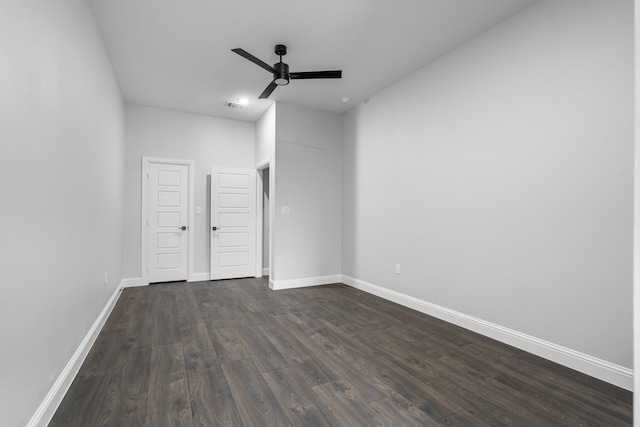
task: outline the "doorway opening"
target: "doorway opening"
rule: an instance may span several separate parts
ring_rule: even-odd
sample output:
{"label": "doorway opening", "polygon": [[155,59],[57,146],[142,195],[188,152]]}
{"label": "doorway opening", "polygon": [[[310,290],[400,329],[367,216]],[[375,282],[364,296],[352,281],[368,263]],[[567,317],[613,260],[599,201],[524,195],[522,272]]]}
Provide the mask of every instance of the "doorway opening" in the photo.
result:
{"label": "doorway opening", "polygon": [[271,253],[270,248],[270,234],[271,230],[270,223],[270,213],[269,204],[270,200],[269,196],[270,170],[268,167],[261,171],[263,191],[262,198],[262,244],[262,274],[265,276],[270,276],[270,265],[271,267],[270,257]]}

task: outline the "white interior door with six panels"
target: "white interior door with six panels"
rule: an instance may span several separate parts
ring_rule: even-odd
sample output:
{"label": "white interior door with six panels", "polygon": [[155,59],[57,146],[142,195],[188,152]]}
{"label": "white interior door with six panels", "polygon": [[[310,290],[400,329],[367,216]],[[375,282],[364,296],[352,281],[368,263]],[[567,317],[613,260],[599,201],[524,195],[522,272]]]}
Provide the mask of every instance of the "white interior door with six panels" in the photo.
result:
{"label": "white interior door with six panels", "polygon": [[147,176],[148,184],[148,282],[162,282],[186,280],[188,272],[188,181],[188,166],[175,164],[149,163]]}
{"label": "white interior door with six panels", "polygon": [[211,274],[211,280],[250,277],[255,277],[256,246],[256,171],[250,169],[212,168],[211,175],[211,204],[210,208],[211,216],[211,258],[210,262]]}

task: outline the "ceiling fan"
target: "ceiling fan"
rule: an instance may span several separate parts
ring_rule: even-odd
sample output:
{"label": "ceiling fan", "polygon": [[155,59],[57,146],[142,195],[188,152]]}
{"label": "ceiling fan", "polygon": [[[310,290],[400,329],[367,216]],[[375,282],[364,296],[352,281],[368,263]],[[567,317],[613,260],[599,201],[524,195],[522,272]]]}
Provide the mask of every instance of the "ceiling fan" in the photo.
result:
{"label": "ceiling fan", "polygon": [[289,72],[289,67],[287,63],[282,62],[282,56],[286,55],[288,48],[284,45],[279,44],[275,46],[275,53],[280,56],[280,61],[272,66],[269,65],[251,54],[240,48],[231,49],[232,51],[265,69],[273,74],[273,80],[262,93],[259,97],[261,99],[268,98],[277,86],[288,85],[290,79],[320,79],[341,78],[342,74],[342,70],[324,71],[296,72]]}

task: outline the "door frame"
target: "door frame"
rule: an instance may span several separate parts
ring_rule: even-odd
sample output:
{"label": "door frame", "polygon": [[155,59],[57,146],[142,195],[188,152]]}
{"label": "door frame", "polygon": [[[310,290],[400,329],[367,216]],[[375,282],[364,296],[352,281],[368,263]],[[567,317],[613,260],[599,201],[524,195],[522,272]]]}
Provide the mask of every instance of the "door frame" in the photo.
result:
{"label": "door frame", "polygon": [[256,165],[257,179],[257,225],[256,238],[257,242],[256,253],[256,277],[263,277],[263,237],[264,233],[263,226],[264,219],[263,204],[263,185],[264,179],[263,175],[265,170],[269,168],[269,204],[267,208],[269,211],[269,256],[268,265],[270,282],[272,280],[273,274],[273,211],[272,207],[273,203],[273,170],[271,167],[271,157]]}
{"label": "door frame", "polygon": [[187,281],[194,281],[194,227],[195,223],[194,218],[194,184],[195,162],[191,160],[146,157],[142,156],[141,179],[142,184],[141,199],[141,276],[143,284],[148,285],[149,250],[148,243],[149,236],[148,223],[148,189],[149,165],[153,163],[158,164],[167,164],[187,166],[188,170],[188,196],[187,207],[188,211],[187,238]]}

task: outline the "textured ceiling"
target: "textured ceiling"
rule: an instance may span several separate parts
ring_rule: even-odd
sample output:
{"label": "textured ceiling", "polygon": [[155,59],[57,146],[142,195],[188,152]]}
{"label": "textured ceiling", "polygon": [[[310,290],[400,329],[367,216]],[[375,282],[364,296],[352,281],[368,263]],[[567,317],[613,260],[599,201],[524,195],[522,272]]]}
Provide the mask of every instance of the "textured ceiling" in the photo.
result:
{"label": "textured ceiling", "polygon": [[[326,0],[319,2],[291,0],[90,0],[126,102],[136,104],[248,121],[254,121],[276,100],[340,113],[472,38],[534,2],[529,0]],[[274,44],[287,44],[288,54],[283,58],[292,71],[343,70],[343,78],[339,80],[294,80],[287,86],[277,88],[268,100],[256,99],[273,77],[266,71],[229,50],[240,47],[271,65],[279,60],[274,51]],[[242,110],[226,108],[224,102],[247,96],[253,102]],[[353,98],[349,105],[340,100],[346,96]]]}

